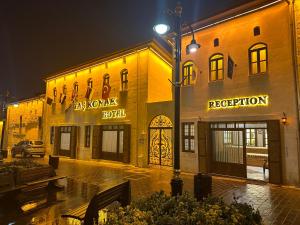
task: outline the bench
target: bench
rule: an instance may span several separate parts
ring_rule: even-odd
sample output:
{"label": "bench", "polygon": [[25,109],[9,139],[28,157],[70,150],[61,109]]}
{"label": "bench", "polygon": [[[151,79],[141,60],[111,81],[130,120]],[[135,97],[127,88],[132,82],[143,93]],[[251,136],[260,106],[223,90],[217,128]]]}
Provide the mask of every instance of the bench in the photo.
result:
{"label": "bench", "polygon": [[86,203],[75,209],[70,210],[65,214],[61,215],[62,218],[71,218],[79,221],[85,225],[90,225],[95,223],[98,224],[98,211],[106,207],[117,200],[123,206],[130,204],[131,199],[130,180],[125,181],[106,189],[99,192],[93,197],[89,203]]}
{"label": "bench", "polygon": [[33,190],[41,187],[42,184],[44,184],[48,183],[48,187],[56,187],[61,188],[56,183],[57,180],[62,179],[67,177],[65,176],[54,176],[48,178],[36,180],[36,181],[26,183],[21,185],[17,185],[13,187],[2,189],[4,190],[0,190],[0,195],[5,195],[11,193],[13,193],[24,190],[25,191]]}

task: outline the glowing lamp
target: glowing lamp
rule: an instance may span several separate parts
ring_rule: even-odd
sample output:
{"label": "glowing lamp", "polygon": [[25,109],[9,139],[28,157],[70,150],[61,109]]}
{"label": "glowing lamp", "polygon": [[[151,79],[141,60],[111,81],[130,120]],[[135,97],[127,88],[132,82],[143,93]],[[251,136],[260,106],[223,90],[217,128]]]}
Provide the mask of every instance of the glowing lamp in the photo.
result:
{"label": "glowing lamp", "polygon": [[14,107],[16,108],[20,106],[17,104],[13,104],[13,108]]}
{"label": "glowing lamp", "polygon": [[186,53],[188,54],[196,52],[200,47],[200,45],[196,43],[195,39],[192,39],[191,43],[190,44],[186,46]]}
{"label": "glowing lamp", "polygon": [[281,119],[282,124],[285,125],[286,125],[287,121],[287,117],[285,113],[283,111],[283,117]]}
{"label": "glowing lamp", "polygon": [[153,28],[154,31],[160,35],[164,35],[165,34],[170,30],[170,26],[166,24],[160,23],[161,24],[156,24]]}

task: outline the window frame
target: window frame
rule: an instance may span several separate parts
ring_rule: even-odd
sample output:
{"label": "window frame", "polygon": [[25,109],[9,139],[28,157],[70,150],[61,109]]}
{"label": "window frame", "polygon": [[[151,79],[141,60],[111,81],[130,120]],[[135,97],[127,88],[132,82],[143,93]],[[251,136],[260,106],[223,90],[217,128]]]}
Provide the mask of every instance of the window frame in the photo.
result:
{"label": "window frame", "polygon": [[128,90],[128,71],[127,69],[123,69],[120,73],[121,79],[121,91],[125,91]]}
{"label": "window frame", "polygon": [[[259,75],[263,75],[268,73],[268,60],[269,62],[268,55],[268,48],[267,44],[260,42],[252,45],[248,50],[248,55],[249,71],[249,75],[252,76]],[[260,60],[260,51],[261,51],[264,50],[266,51],[266,59],[264,60]],[[266,70],[265,72],[261,72],[261,62],[265,62],[264,61],[266,62]],[[257,65],[257,73],[253,73],[252,69],[252,65],[256,63]],[[257,58],[256,57],[256,62],[253,62],[252,55],[253,52],[256,52]],[[264,47],[259,47],[261,48],[252,49],[257,45],[264,45]]]}
{"label": "window frame", "polygon": [[91,139],[91,127],[90,125],[86,125],[85,128],[85,135],[84,146],[85,148],[89,148],[90,147]]}
{"label": "window frame", "polygon": [[[186,152],[193,153],[195,152],[195,123],[193,122],[183,122],[181,123],[182,141],[182,152]],[[185,131],[185,127],[188,126],[188,134],[186,135]],[[187,139],[188,141],[188,149],[186,149],[185,142]],[[191,143],[193,139],[194,147],[192,150],[191,145]],[[193,134],[192,136],[191,128],[193,125]]]}
{"label": "window frame", "polygon": [[[224,80],[224,55],[221,53],[216,53],[212,55],[209,59],[209,81],[212,82],[220,81]],[[223,61],[222,64],[222,69],[218,69],[218,63],[221,59]],[[216,73],[216,79],[214,80],[212,80],[212,72],[215,71]],[[214,62],[216,63],[216,69],[214,70],[211,69],[213,61]],[[223,78],[219,79],[219,72],[217,71],[221,71],[221,75],[222,77]],[[218,55],[221,56],[221,57],[214,59],[213,58]]]}
{"label": "window frame", "polygon": [[[182,66],[182,74],[181,78],[182,86],[189,86],[193,84],[193,76],[195,68],[195,64],[194,62],[189,60],[189,61],[184,62],[184,64]],[[186,69],[188,69],[189,74],[185,74]]]}
{"label": "window frame", "polygon": [[110,85],[110,75],[107,73],[103,75],[103,85]]}

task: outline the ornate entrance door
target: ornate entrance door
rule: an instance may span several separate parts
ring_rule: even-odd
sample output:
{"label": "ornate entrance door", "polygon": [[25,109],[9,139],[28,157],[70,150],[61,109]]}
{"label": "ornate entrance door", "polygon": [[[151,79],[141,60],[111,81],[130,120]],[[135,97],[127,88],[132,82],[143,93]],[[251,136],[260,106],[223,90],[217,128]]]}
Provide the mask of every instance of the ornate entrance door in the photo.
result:
{"label": "ornate entrance door", "polygon": [[154,118],[151,122],[149,128],[149,164],[152,164],[166,166],[172,166],[173,164],[173,160],[172,137],[172,124],[171,120],[167,117],[163,115],[159,115]]}

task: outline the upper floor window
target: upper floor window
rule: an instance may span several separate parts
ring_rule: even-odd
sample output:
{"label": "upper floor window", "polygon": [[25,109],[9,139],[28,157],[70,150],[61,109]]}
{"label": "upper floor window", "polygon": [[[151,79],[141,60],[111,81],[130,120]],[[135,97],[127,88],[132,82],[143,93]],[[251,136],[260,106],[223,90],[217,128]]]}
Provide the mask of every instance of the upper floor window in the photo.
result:
{"label": "upper floor window", "polygon": [[92,98],[93,88],[93,82],[92,78],[89,78],[87,82],[87,89],[85,97],[88,99],[91,99]]}
{"label": "upper floor window", "polygon": [[189,61],[185,63],[184,62],[182,69],[182,84],[183,86],[190,85],[192,84],[194,79],[195,79],[195,66],[193,62]]}
{"label": "upper floor window", "polygon": [[67,93],[67,86],[65,85],[63,85],[62,92],[60,95],[60,103],[63,104],[65,102]]}
{"label": "upper floor window", "polygon": [[120,74],[121,76],[121,90],[127,90],[128,88],[128,71],[127,69],[123,69]]}
{"label": "upper floor window", "polygon": [[110,78],[109,74],[105,74],[103,78],[103,85],[109,85],[109,82]]}
{"label": "upper floor window", "polygon": [[267,72],[267,63],[268,59],[267,54],[267,45],[262,43],[260,43],[253,45],[249,50],[249,66],[250,74],[253,75],[265,73]]}
{"label": "upper floor window", "polygon": [[78,91],[79,89],[78,82],[75,82],[73,85],[72,97],[72,101],[76,101],[78,97]]}
{"label": "upper floor window", "polygon": [[214,54],[214,55],[210,57],[209,61],[210,77],[210,81],[223,80],[224,78],[224,59],[223,55],[218,53],[219,54]]}
{"label": "upper floor window", "polygon": [[253,33],[255,37],[256,36],[260,35],[260,28],[261,27],[257,26],[253,29]]}
{"label": "upper floor window", "polygon": [[57,93],[57,89],[55,86],[53,89],[53,101],[56,102]]}
{"label": "upper floor window", "polygon": [[219,45],[219,38],[215,38],[214,41],[214,47],[220,46]]}

